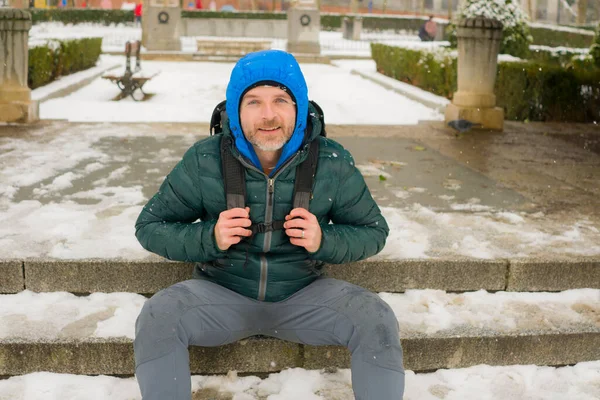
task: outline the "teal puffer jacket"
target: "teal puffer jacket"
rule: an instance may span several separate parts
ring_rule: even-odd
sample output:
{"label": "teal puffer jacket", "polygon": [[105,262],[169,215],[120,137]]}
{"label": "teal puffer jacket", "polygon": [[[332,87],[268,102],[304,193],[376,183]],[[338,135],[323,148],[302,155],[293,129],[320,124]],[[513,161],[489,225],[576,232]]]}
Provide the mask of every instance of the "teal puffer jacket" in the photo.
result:
{"label": "teal puffer jacket", "polygon": [[[144,248],[171,260],[197,262],[193,277],[210,280],[248,297],[269,302],[281,301],[312,282],[319,276],[324,263],[339,264],[364,259],[381,251],[389,231],[387,224],[369,191],[349,152],[333,140],[320,136],[321,123],[311,115],[312,129],[306,141],[320,140],[318,163],[309,210],[318,218],[322,231],[321,248],[315,254],[293,245],[283,230],[256,234],[222,252],[216,245],[214,229],[220,213],[226,209],[220,150],[221,135],[213,136],[199,141],[189,149],[142,211],[136,222],[136,236]],[[296,166],[308,156],[308,145],[304,144],[293,157],[269,177],[246,161],[234,146],[233,153],[244,164],[247,189],[246,205],[250,207],[250,218],[255,223],[283,220],[291,210],[296,170]],[[225,125],[223,135],[231,135]]]}

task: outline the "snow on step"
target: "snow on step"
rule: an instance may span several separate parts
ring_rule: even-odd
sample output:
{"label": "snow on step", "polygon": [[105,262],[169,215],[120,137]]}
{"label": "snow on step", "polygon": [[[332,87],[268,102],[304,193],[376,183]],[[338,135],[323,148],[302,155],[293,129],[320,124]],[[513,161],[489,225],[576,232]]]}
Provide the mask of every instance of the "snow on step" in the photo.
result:
{"label": "snow on step", "polygon": [[[406,388],[404,400],[427,400],[450,399],[472,400],[563,399],[592,400],[600,398],[600,361],[578,363],[573,366],[556,368],[552,367],[522,366],[494,367],[482,365],[461,369],[439,370],[434,373],[418,374],[406,371]],[[210,399],[253,400],[261,399],[278,400],[313,400],[322,399],[353,400],[350,370],[344,369],[333,373],[295,368],[272,374],[264,379],[253,376],[239,377],[233,372],[225,376],[192,376],[193,400]],[[77,400],[81,399],[106,400],[140,400],[141,396],[135,378],[118,378],[106,376],[84,376],[39,372],[0,381],[0,399],[49,400]]]}
{"label": "snow on step", "polygon": [[[402,294],[380,293],[381,297],[391,305],[399,321],[403,338],[425,335],[445,336],[535,332],[568,332],[573,330],[600,331],[600,289],[576,289],[555,293],[523,293],[507,292],[489,293],[485,291],[462,293],[448,293],[437,290],[410,290]],[[147,298],[134,293],[96,293],[83,297],[64,292],[38,293],[25,291],[12,295],[0,295],[0,339],[25,339],[30,340],[62,338],[104,338],[125,337],[133,340],[135,320]]]}

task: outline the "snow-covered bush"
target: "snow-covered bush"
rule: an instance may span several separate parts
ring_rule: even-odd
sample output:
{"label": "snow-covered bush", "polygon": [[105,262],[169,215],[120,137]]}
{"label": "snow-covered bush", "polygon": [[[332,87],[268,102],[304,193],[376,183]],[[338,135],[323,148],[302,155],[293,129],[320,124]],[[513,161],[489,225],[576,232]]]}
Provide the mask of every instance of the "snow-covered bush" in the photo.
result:
{"label": "snow-covered bush", "polygon": [[529,32],[528,21],[528,17],[519,5],[520,0],[467,0],[458,16],[458,20],[449,25],[450,42],[455,47],[457,43],[456,32],[456,23],[461,19],[482,16],[500,21],[504,25],[503,34],[503,39],[500,51],[501,54],[509,54],[521,58],[527,58],[529,54],[529,46],[533,40]]}

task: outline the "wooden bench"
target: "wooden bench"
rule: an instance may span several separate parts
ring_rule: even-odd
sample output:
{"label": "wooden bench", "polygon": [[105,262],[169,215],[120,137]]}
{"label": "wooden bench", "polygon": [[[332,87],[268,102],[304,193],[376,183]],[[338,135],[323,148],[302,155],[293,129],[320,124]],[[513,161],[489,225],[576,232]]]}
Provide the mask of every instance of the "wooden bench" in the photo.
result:
{"label": "wooden bench", "polygon": [[[102,76],[103,79],[109,80],[117,85],[121,91],[121,98],[131,96],[134,101],[139,101],[144,99],[146,95],[142,88],[147,82],[160,73],[161,72],[156,72],[149,74],[144,74],[141,70],[141,62],[140,58],[141,42],[139,41],[132,42],[128,41],[125,46],[126,66],[124,73],[120,75],[108,74]],[[131,58],[134,55],[136,59],[135,68],[131,70]]]}
{"label": "wooden bench", "polygon": [[265,40],[241,40],[237,41],[231,40],[223,41],[225,40],[215,40],[197,39],[197,51],[204,55],[238,55],[242,56],[253,52],[270,49],[272,44],[271,41]]}

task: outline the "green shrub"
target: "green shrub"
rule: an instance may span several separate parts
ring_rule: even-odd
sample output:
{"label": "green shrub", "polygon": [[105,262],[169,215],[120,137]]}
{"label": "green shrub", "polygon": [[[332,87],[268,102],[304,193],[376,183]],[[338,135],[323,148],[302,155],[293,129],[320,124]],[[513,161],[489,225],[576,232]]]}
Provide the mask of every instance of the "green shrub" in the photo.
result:
{"label": "green shrub", "polygon": [[82,23],[100,23],[106,25],[124,23],[122,24],[133,23],[134,16],[132,10],[116,10],[94,9],[28,9],[32,16],[32,20],[33,24],[52,21],[75,24]]}
{"label": "green shrub", "polygon": [[[503,107],[505,111],[505,118],[509,120],[580,122],[600,121],[600,68],[578,68],[576,64],[569,68],[533,62],[499,62],[495,91],[498,106]],[[378,44],[372,44],[372,57],[376,63],[378,71],[393,78],[409,83],[436,94],[449,98],[457,89],[457,62],[446,52],[436,53],[406,49]]]}
{"label": "green shrub", "polygon": [[451,57],[447,50],[442,49],[432,52],[413,50],[373,43],[371,44],[372,58],[376,63],[378,72],[399,80],[416,86],[438,95],[448,98],[457,90],[456,73],[457,69],[456,58]]}
{"label": "green shrub", "polygon": [[182,18],[212,18],[235,19],[261,19],[268,20],[272,19],[277,20],[287,20],[287,13],[283,12],[265,12],[259,11],[251,12],[253,11],[235,12],[219,12],[200,10],[182,10]]}
{"label": "green shrub", "polygon": [[41,45],[34,47],[30,47],[28,53],[28,86],[32,89],[42,86],[54,79],[55,63],[55,51],[47,44],[45,45]]}
{"label": "green shrub", "polygon": [[321,30],[328,31],[339,31],[342,27],[342,22],[344,15],[339,14],[327,13],[321,13],[320,18]]}
{"label": "green shrub", "polygon": [[543,65],[535,63],[500,63],[496,86],[497,105],[504,107],[506,113],[505,118],[512,120],[549,121],[574,122],[590,122],[600,120],[600,69],[595,69],[591,71],[580,70],[572,68],[566,69],[559,66]]}
{"label": "green shrub", "polygon": [[530,52],[530,56],[529,60],[542,64],[544,63],[548,64],[559,65],[565,67],[572,66],[575,58],[585,57],[587,53],[584,53],[582,50],[565,48],[541,48],[533,46]]}
{"label": "green shrub", "polygon": [[28,63],[28,84],[31,90],[46,84],[60,76],[67,75],[79,71],[94,67],[101,53],[102,38],[81,38],[83,39],[63,40],[51,40],[46,44],[30,48],[28,54],[29,58]]}
{"label": "green shrub", "polygon": [[66,75],[92,67],[96,64],[98,58],[101,52],[102,38],[85,38],[73,40],[63,40],[59,41],[60,45],[57,50],[56,59],[56,72],[57,76]]}
{"label": "green shrub", "polygon": [[576,48],[589,48],[593,41],[593,35],[581,33],[557,30],[538,26],[531,26],[529,29],[533,40],[533,44],[554,47],[560,47],[560,46]]}

